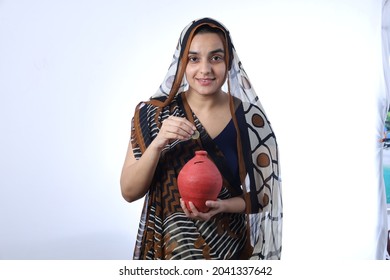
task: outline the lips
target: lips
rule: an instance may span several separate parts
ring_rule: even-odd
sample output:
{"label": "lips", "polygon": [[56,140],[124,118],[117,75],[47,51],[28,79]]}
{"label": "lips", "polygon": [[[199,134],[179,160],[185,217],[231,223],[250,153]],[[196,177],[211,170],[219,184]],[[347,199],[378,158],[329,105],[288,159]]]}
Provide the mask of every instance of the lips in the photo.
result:
{"label": "lips", "polygon": [[207,86],[211,84],[215,79],[216,78],[196,78],[196,79],[199,83],[199,84],[203,86]]}

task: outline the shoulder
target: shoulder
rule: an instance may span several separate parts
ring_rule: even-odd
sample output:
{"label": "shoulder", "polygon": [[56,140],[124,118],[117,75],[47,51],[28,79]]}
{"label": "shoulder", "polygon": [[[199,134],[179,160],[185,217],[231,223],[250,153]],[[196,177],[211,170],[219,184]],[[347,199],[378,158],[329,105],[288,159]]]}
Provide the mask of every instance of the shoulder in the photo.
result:
{"label": "shoulder", "polygon": [[180,115],[181,96],[177,94],[168,104],[164,104],[168,97],[164,96],[156,98],[151,98],[150,100],[141,102],[137,106],[135,112],[135,116],[139,115],[138,116],[140,121],[147,121],[148,123],[157,121],[161,122],[164,119],[171,115]]}

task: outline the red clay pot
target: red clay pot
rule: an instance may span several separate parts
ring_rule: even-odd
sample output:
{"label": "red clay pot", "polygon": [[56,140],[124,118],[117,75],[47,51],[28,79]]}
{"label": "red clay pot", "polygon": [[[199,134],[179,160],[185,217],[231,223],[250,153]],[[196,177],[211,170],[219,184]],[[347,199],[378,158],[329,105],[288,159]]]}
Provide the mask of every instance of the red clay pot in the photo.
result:
{"label": "red clay pot", "polygon": [[183,166],[178,176],[178,186],[179,192],[186,205],[187,209],[191,210],[188,203],[190,200],[200,212],[206,212],[210,209],[204,204],[208,200],[216,200],[222,188],[222,177],[217,167],[207,156],[207,152],[202,150],[195,152],[195,156]]}

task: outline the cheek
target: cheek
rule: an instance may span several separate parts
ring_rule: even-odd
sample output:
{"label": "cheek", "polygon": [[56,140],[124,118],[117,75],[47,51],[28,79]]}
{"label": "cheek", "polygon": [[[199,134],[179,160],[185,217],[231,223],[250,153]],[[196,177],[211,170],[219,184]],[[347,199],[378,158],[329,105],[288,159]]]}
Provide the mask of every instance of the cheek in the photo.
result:
{"label": "cheek", "polygon": [[188,78],[192,76],[193,76],[194,72],[194,71],[193,67],[192,67],[188,65],[186,68],[185,72],[185,76]]}
{"label": "cheek", "polygon": [[224,65],[222,66],[217,69],[218,73],[218,75],[222,77],[226,77],[227,71],[225,66]]}

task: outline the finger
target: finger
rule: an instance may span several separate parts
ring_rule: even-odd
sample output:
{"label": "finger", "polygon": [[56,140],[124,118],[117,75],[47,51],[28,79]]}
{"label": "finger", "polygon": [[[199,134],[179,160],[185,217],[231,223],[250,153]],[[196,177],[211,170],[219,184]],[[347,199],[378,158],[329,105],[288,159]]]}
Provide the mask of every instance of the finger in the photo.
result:
{"label": "finger", "polygon": [[179,123],[181,123],[186,126],[191,130],[196,130],[196,128],[194,124],[193,124],[187,119],[183,117],[171,116],[169,116],[168,119],[175,121]]}
{"label": "finger", "polygon": [[173,122],[167,122],[165,121],[160,131],[167,139],[183,139],[181,140],[189,139],[191,135],[191,133],[187,132],[188,131],[182,129],[177,123]]}
{"label": "finger", "polygon": [[190,217],[194,219],[205,221],[209,220],[214,214],[212,213],[215,211],[211,211],[204,213],[199,211],[196,207],[192,202],[189,202],[189,205],[192,212]]}
{"label": "finger", "polygon": [[183,210],[186,215],[187,216],[189,217],[191,215],[186,206],[184,201],[180,198],[180,203]]}
{"label": "finger", "polygon": [[203,220],[205,219],[204,214],[205,213],[200,212],[193,203],[194,202],[189,201],[189,203],[188,203],[190,207],[191,213],[192,211],[192,216],[203,219]]}
{"label": "finger", "polygon": [[158,135],[159,136],[167,140],[175,140],[177,139],[182,140],[186,140],[189,138],[189,134],[178,127],[177,126],[166,123],[160,128]]}
{"label": "finger", "polygon": [[209,207],[209,211],[206,213],[204,214],[207,214],[207,219],[209,219],[211,218],[222,211],[221,205],[219,201],[217,201],[209,200],[205,202],[206,206]]}
{"label": "finger", "polygon": [[218,201],[211,200],[207,200],[205,203],[206,206],[210,208],[218,208],[219,206],[219,205]]}
{"label": "finger", "polygon": [[[169,124],[171,125],[171,129],[173,127],[180,128],[180,129],[188,134],[188,136],[190,136],[196,131],[196,127],[190,122],[185,118],[179,117],[171,116],[166,120],[169,120]],[[178,132],[177,130],[176,132]]]}

